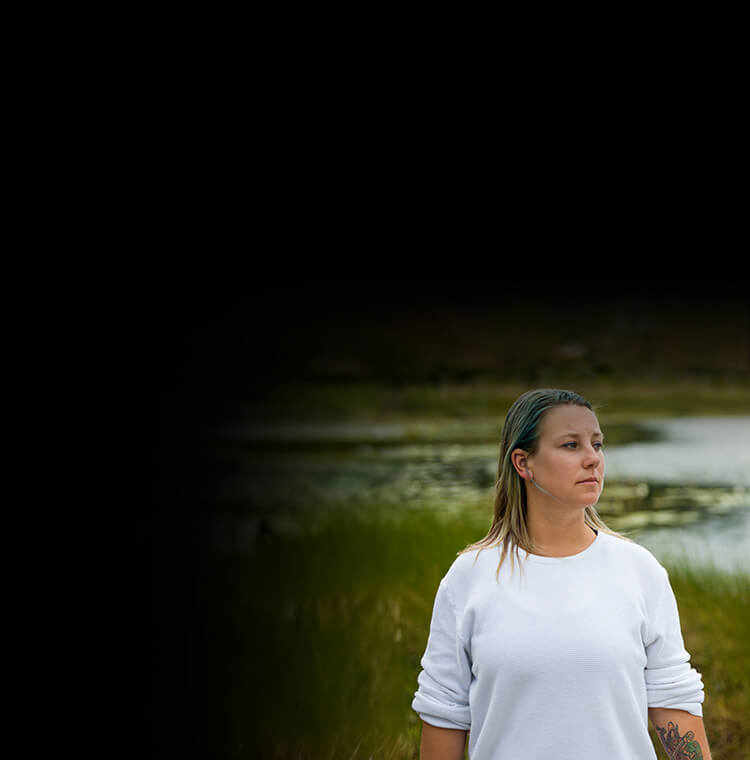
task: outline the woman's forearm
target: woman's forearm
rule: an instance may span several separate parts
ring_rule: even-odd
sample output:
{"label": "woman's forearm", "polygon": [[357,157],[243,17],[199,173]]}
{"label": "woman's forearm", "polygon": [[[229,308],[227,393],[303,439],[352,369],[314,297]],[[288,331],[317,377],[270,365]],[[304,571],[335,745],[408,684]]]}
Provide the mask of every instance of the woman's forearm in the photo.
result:
{"label": "woman's forearm", "polygon": [[468,731],[436,727],[422,721],[422,728],[420,760],[463,760],[467,735]]}
{"label": "woman's forearm", "polygon": [[711,755],[702,718],[683,710],[667,708],[649,708],[648,711],[651,722],[659,736],[669,759],[674,760],[711,760]]}

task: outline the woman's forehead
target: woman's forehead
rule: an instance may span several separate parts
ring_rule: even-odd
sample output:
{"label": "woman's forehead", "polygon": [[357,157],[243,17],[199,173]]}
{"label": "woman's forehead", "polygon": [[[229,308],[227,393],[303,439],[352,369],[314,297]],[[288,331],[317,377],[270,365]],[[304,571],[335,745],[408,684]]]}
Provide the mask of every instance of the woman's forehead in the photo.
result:
{"label": "woman's forehead", "polygon": [[583,435],[589,435],[601,432],[598,420],[594,412],[584,406],[572,405],[559,405],[549,410],[544,416],[539,433],[545,435],[560,435],[573,432]]}

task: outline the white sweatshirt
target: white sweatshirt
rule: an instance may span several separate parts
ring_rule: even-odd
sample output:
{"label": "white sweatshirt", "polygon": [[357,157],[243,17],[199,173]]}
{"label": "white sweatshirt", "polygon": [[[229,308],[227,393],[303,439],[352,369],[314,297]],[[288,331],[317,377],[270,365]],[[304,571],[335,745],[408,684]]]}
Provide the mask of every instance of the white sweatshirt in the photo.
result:
{"label": "white sweatshirt", "polygon": [[517,561],[511,579],[509,551],[496,582],[500,546],[459,555],[442,579],[437,590],[426,649],[412,707],[425,722],[439,727],[469,730],[469,757],[475,760],[657,760],[648,729],[648,707],[678,708],[702,717],[703,685],[701,674],[689,665],[690,656],[684,646],[676,601],[666,570],[646,548],[600,531],[592,544],[580,553],[565,557],[543,557],[518,550],[524,567],[523,582]]}

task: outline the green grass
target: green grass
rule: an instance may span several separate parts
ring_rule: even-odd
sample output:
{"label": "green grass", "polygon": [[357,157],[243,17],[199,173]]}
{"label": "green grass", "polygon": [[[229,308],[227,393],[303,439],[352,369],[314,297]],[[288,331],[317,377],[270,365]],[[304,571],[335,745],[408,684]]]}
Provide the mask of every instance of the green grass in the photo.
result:
{"label": "green grass", "polygon": [[[237,759],[262,757],[271,760],[414,760],[419,757],[420,719],[410,708],[426,643],[434,597],[439,582],[460,549],[483,535],[487,527],[481,519],[414,511],[397,519],[384,517],[331,516],[302,534],[259,542],[251,555],[217,558],[214,573],[202,589],[214,627],[212,662],[216,691],[217,742],[226,742],[217,754]],[[750,657],[746,644],[750,637],[750,576],[727,576],[717,571],[668,567],[678,603],[686,646],[706,685],[705,722],[714,760],[737,760],[750,742],[750,728],[742,717],[750,714]]]}

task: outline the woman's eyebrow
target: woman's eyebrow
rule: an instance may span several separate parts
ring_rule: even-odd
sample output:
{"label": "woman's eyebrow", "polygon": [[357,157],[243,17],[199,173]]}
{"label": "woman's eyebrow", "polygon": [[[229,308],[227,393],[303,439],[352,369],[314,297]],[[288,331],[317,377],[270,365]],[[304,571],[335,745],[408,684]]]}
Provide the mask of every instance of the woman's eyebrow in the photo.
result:
{"label": "woman's eyebrow", "polygon": [[[570,432],[559,435],[558,438],[568,437],[572,437],[579,438],[581,437],[579,433],[573,432]],[[592,437],[600,437],[604,440],[604,434],[596,430],[592,435]]]}

